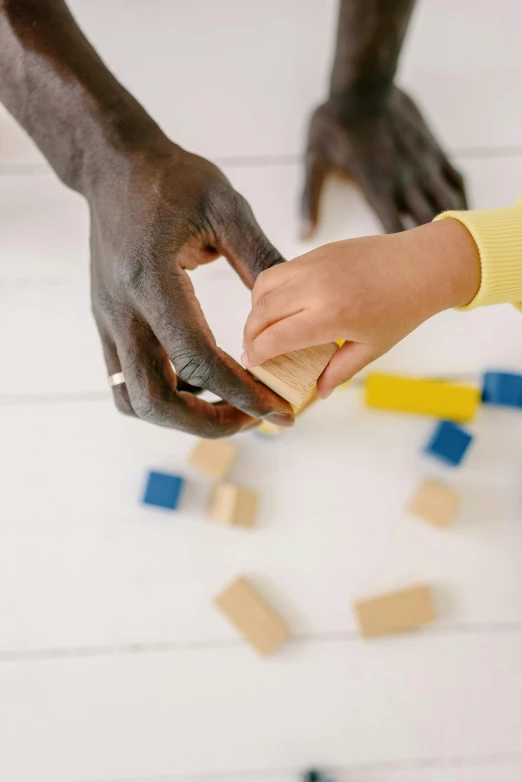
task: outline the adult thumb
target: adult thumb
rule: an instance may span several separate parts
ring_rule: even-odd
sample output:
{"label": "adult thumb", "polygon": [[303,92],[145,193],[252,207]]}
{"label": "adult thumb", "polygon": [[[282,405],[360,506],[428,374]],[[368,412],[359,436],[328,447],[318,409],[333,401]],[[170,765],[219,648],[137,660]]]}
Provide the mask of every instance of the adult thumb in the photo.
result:
{"label": "adult thumb", "polygon": [[233,191],[227,217],[223,225],[221,235],[219,239],[219,249],[227,259],[248,287],[252,288],[257,276],[263,271],[285,261],[277,249],[273,246],[259,226],[251,208],[246,199],[237,192]]}

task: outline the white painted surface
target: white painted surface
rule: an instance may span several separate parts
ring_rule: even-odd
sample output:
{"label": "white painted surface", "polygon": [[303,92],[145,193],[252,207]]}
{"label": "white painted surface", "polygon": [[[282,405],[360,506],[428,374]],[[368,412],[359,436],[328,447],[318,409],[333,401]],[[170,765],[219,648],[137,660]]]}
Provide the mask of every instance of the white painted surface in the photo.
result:
{"label": "white painted surface", "polygon": [[[363,410],[358,387],[339,392],[277,441],[238,437],[241,458],[231,475],[263,494],[259,527],[252,531],[217,529],[202,518],[210,484],[184,464],[191,438],[117,416],[112,406],[88,299],[88,214],[82,199],[62,188],[6,113],[0,114],[0,709],[0,779],[20,782],[293,782],[312,763],[342,782],[519,782],[522,774],[522,415],[484,408],[470,427],[477,439],[466,463],[457,471],[441,468],[420,453],[434,422]],[[74,0],[72,7],[109,64],[178,142],[224,162],[225,172],[250,201],[266,233],[289,258],[314,246],[297,240],[296,210],[301,174],[298,156],[307,115],[325,85],[335,19],[335,1],[297,0],[245,4],[235,0]],[[402,62],[403,81],[415,93],[468,177],[474,206],[510,204],[522,191],[522,159],[511,147],[522,144],[520,5],[513,0],[481,1],[422,0]],[[429,374],[478,373],[490,365],[522,368],[522,320],[514,308],[502,307],[467,315],[448,313],[427,324],[381,361],[382,368]],[[261,662],[212,607],[212,595],[239,573],[249,574],[289,621],[296,638],[275,658]],[[421,580],[434,585],[441,621],[423,633],[372,643],[359,641],[350,605],[357,597]],[[195,274],[196,288],[220,343],[236,356],[249,295],[222,261]],[[330,182],[316,244],[376,231],[378,226],[357,192],[346,184]],[[461,491],[464,502],[454,527],[438,532],[403,512],[418,480],[434,474]],[[185,473],[188,485],[180,512],[171,516],[139,505],[145,471],[155,466]],[[147,56],[135,56],[141,39]]]}

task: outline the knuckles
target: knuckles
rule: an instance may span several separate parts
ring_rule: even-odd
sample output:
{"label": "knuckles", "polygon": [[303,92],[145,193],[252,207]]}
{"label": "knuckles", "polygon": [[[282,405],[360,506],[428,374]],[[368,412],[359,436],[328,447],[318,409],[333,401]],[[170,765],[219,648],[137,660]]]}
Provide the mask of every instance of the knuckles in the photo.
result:
{"label": "knuckles", "polygon": [[131,298],[139,298],[143,293],[146,283],[146,266],[143,260],[144,252],[130,251],[118,259],[115,266],[114,274],[115,282],[118,288],[123,291]]}
{"label": "knuckles", "polygon": [[181,356],[174,356],[173,361],[177,374],[180,379],[192,386],[196,386],[202,388],[208,388],[215,373],[215,369],[213,360],[202,356],[198,356],[192,354]]}

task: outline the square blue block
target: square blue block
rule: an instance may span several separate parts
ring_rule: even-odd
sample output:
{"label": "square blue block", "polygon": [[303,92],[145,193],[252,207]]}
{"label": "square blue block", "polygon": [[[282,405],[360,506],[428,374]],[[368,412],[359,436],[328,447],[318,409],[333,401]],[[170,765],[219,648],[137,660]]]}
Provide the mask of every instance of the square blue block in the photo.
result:
{"label": "square blue block", "polygon": [[177,508],[179,503],[181,493],[184,482],[183,478],[179,476],[170,474],[151,471],[148,476],[145,492],[143,499],[143,503],[173,510]]}
{"label": "square blue block", "polygon": [[522,408],[522,375],[513,373],[497,372],[486,372],[483,381],[482,399],[483,403],[518,408]]}
{"label": "square blue block", "polygon": [[456,466],[460,464],[467,450],[473,439],[472,435],[456,424],[449,421],[441,421],[436,427],[432,436],[425,448],[425,452],[435,457],[452,466]]}

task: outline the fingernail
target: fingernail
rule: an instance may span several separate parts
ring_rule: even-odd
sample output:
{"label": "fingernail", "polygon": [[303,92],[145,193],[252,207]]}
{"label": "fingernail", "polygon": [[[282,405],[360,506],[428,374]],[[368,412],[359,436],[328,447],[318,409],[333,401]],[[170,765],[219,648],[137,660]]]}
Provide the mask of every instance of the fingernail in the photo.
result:
{"label": "fingernail", "polygon": [[329,398],[332,394],[335,389],[332,389],[325,393],[323,392],[319,394],[318,394],[321,400],[325,400]]}
{"label": "fingernail", "polygon": [[264,420],[279,426],[290,427],[294,425],[294,418],[290,415],[273,413],[265,416]]}
{"label": "fingernail", "polygon": [[244,367],[247,368],[250,366],[248,358],[246,351],[243,351],[242,355],[241,356],[241,361]]}

